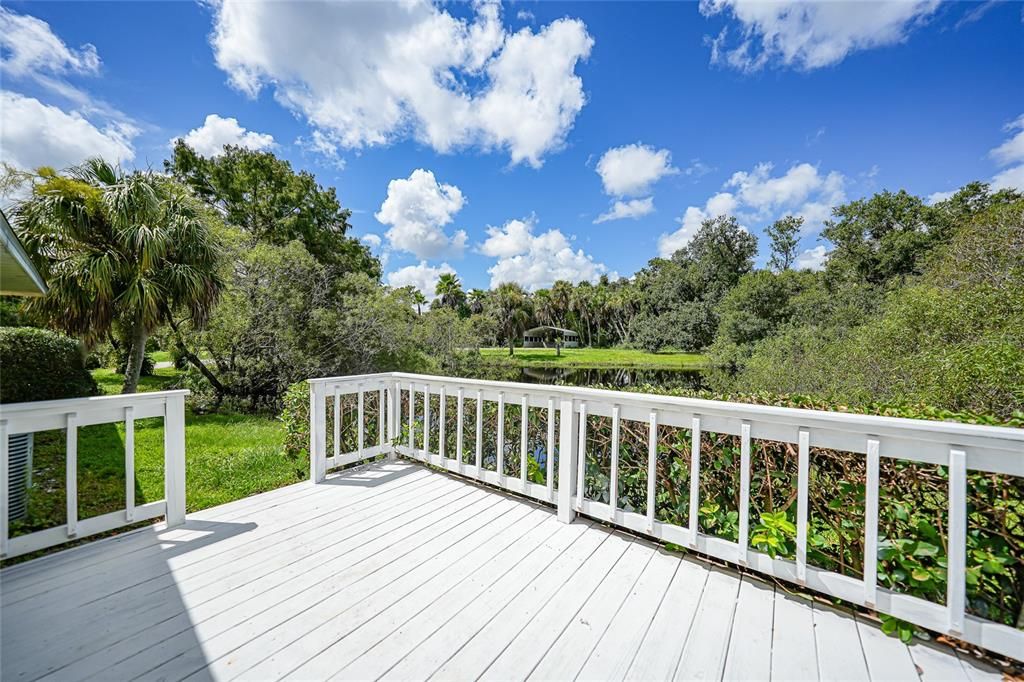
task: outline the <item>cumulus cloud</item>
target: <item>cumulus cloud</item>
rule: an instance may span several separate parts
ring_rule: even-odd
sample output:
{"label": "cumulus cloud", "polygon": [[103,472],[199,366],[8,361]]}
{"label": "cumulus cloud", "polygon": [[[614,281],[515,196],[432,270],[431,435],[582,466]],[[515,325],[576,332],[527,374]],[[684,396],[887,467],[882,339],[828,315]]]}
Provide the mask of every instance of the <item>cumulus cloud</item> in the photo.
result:
{"label": "cumulus cloud", "polygon": [[389,182],[387,196],[375,216],[378,221],[391,227],[386,233],[389,245],[393,249],[412,253],[419,258],[428,259],[446,256],[461,256],[468,237],[464,230],[459,230],[450,236],[443,230],[466,203],[464,197],[458,186],[438,183],[432,171],[417,169],[406,179],[395,179]]}
{"label": "cumulus cloud", "polygon": [[[229,145],[238,146],[252,150],[263,150],[273,147],[275,143],[272,135],[250,131],[240,125],[234,117],[222,117],[217,114],[208,114],[203,125],[190,131],[181,138],[187,144],[200,154],[204,156],[217,156],[223,154],[224,146]],[[178,137],[171,140],[172,147]]]}
{"label": "cumulus cloud", "polygon": [[574,251],[567,237],[559,230],[553,229],[538,235],[533,234],[534,225],[533,221],[511,220],[500,228],[488,228],[488,237],[480,247],[481,253],[498,257],[498,261],[487,271],[491,276],[491,288],[506,282],[515,282],[532,291],[552,285],[556,280],[566,280],[575,283],[582,281],[596,282],[604,274],[608,272],[605,265],[597,262],[581,249]]}
{"label": "cumulus cloud", "polygon": [[382,3],[305,2],[301,3],[251,3],[240,0],[221,0],[214,5],[214,28],[211,41],[217,63],[235,87],[253,98],[265,87],[273,88],[276,100],[300,115],[334,144],[349,148],[388,144],[411,137],[442,153],[470,145],[507,151],[513,162],[541,166],[544,155],[561,146],[585,102],[582,80],[574,73],[578,62],[587,58],[594,42],[582,21],[565,17],[537,29],[525,27],[513,33],[503,27],[498,3],[478,3],[471,18],[457,18],[426,0]]}
{"label": "cumulus cloud", "polygon": [[92,156],[99,156],[114,162],[130,162],[135,156],[132,141],[139,131],[128,124],[111,123],[101,129],[77,112],[66,112],[58,107],[45,104],[36,99],[8,91],[0,91],[0,147],[3,151],[3,160],[16,168],[31,169],[44,165],[61,168],[77,164]]}
{"label": "cumulus cloud", "polygon": [[794,268],[798,270],[807,269],[818,271],[824,268],[827,257],[826,249],[822,244],[813,248],[803,251],[797,258],[794,264]]}
{"label": "cumulus cloud", "polygon": [[678,250],[686,246],[695,236],[704,220],[711,219],[719,216],[732,214],[738,205],[737,198],[730,192],[721,192],[708,199],[703,208],[692,206],[688,207],[681,218],[677,219],[680,227],[672,233],[660,235],[658,242],[659,255],[664,258],[669,258]]}
{"label": "cumulus cloud", "polygon": [[845,187],[846,177],[837,171],[822,174],[817,167],[807,163],[796,164],[782,174],[773,175],[774,166],[770,163],[760,163],[749,171],[737,171],[724,183],[723,190],[709,198],[704,206],[690,206],[677,221],[680,226],[675,232],[661,235],[658,242],[660,256],[667,257],[687,244],[697,232],[704,220],[722,215],[734,215],[747,223],[764,222],[788,213],[803,217],[805,221],[801,232],[805,235],[816,233],[830,215],[832,207],[846,201]]}
{"label": "cumulus cloud", "polygon": [[372,249],[376,249],[380,247],[382,243],[382,238],[378,235],[374,233],[368,233],[359,238],[361,241]]}
{"label": "cumulus cloud", "polygon": [[388,274],[387,279],[389,286],[396,288],[411,286],[420,291],[429,300],[436,298],[436,285],[441,275],[447,273],[458,274],[447,262],[435,267],[428,265],[426,261],[422,261],[416,265],[406,266]]}
{"label": "cumulus cloud", "polygon": [[600,215],[594,222],[596,224],[612,220],[625,219],[625,218],[636,219],[654,212],[653,196],[647,198],[624,201],[620,200],[615,201],[611,209],[607,212]]}
{"label": "cumulus cloud", "polygon": [[1024,192],[1024,163],[1005,170],[995,175],[991,180],[991,185],[993,190],[1008,189],[1013,189]]}
{"label": "cumulus cloud", "polygon": [[671,165],[671,153],[666,149],[656,150],[651,146],[640,144],[631,144],[620,147],[612,148],[605,152],[597,163],[596,170],[600,176],[606,193],[613,196],[636,196],[649,193],[652,185],[665,176],[679,173],[679,170]]}
{"label": "cumulus cloud", "polygon": [[[731,18],[731,22],[716,38],[707,40],[711,48],[711,62],[751,73],[770,65],[810,70],[837,64],[854,52],[897,44],[905,41],[913,29],[928,19],[939,6],[938,0],[905,0],[874,2],[867,6],[858,2],[804,2],[800,0],[783,0],[772,2],[757,0],[700,0],[700,12],[707,17],[722,14]],[[737,35],[734,41],[730,29]]]}
{"label": "cumulus cloud", "polygon": [[[991,150],[989,154],[999,165],[1003,166],[1015,163],[1024,162],[1024,115],[1022,115],[1005,126],[1004,131],[1008,133],[1017,132],[998,146]],[[1020,175],[1021,169],[1010,169],[1010,175]],[[995,177],[1004,176],[1006,171]]]}

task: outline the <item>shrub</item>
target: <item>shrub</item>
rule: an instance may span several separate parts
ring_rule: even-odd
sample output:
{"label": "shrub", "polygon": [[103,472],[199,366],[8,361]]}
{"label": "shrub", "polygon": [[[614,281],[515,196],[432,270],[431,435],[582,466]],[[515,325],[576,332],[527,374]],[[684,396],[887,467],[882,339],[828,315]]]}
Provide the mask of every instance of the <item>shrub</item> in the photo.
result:
{"label": "shrub", "polygon": [[283,401],[283,409],[280,417],[285,427],[285,436],[284,447],[287,454],[293,458],[309,457],[309,384],[305,381],[300,381],[290,385],[285,393]]}
{"label": "shrub", "polygon": [[0,403],[8,403],[59,399],[95,395],[99,393],[96,382],[84,367],[82,355],[77,341],[49,330],[26,327],[1,327],[0,332]]}

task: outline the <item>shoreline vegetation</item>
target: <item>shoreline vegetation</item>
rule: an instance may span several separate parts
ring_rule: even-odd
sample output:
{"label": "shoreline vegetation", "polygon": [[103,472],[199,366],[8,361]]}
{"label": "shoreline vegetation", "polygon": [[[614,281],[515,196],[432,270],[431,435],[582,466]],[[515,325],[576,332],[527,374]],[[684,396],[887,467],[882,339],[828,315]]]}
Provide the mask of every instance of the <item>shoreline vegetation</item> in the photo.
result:
{"label": "shoreline vegetation", "polygon": [[559,356],[554,348],[516,348],[513,356],[509,356],[507,347],[498,348],[481,348],[480,353],[485,363],[529,367],[623,368],[635,369],[690,370],[703,369],[707,367],[707,357],[702,354],[667,350],[653,353],[635,349],[615,348],[562,348]]}

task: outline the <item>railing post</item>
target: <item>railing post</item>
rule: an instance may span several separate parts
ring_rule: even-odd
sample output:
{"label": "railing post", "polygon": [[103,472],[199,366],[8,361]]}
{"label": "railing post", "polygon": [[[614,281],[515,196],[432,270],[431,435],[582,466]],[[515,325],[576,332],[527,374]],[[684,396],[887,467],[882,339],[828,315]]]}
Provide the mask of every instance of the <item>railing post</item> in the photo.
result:
{"label": "railing post", "polygon": [[320,382],[310,384],[310,452],[311,482],[316,483],[322,482],[326,476],[326,404],[325,385]]}
{"label": "railing post", "polygon": [[576,480],[576,474],[578,447],[574,404],[572,399],[562,398],[559,402],[560,419],[559,428],[559,485],[557,497],[558,520],[564,523],[570,523],[574,520],[576,515],[572,505],[573,488]]}
{"label": "railing post", "polygon": [[387,431],[388,457],[389,461],[396,461],[396,456],[395,449],[399,432],[400,410],[400,388],[399,384],[396,380],[388,387],[389,398],[387,418]]}
{"label": "railing post", "polygon": [[166,519],[168,528],[185,523],[186,509],[185,425],[185,402],[183,394],[168,397],[165,408],[164,438]]}

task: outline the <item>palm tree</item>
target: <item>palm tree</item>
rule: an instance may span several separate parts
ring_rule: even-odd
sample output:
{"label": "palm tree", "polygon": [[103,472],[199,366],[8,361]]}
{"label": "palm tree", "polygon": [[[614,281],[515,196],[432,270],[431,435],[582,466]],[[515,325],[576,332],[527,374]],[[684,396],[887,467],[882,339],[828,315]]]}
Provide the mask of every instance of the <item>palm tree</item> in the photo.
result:
{"label": "palm tree", "polygon": [[468,304],[471,314],[481,314],[484,310],[484,303],[487,296],[487,291],[475,288],[470,290],[468,297]]}
{"label": "palm tree", "polygon": [[128,340],[128,358],[122,393],[132,393],[137,389],[147,339],[156,328],[170,320],[174,311],[186,311],[194,327],[204,325],[223,285],[218,272],[219,246],[209,228],[210,217],[188,190],[171,179],[149,172],[125,173],[101,159],[91,159],[60,174],[50,169],[40,169],[30,197],[15,206],[15,230],[50,287],[47,295],[31,302],[28,308],[67,333],[81,336],[88,346],[109,335],[115,324]]}
{"label": "palm tree", "polygon": [[414,289],[412,293],[412,298],[413,302],[416,306],[418,315],[422,315],[422,305],[427,303],[427,300],[423,293],[417,289]]}
{"label": "palm tree", "polygon": [[465,303],[466,295],[462,288],[462,284],[454,273],[444,273],[440,277],[435,289],[435,294],[440,297],[440,302],[442,306],[457,309]]}
{"label": "palm tree", "polygon": [[547,289],[540,289],[534,293],[533,297],[534,301],[535,315],[539,323],[552,326],[556,326],[557,318],[557,310],[555,306],[555,302],[551,291]]}
{"label": "palm tree", "polygon": [[512,283],[506,283],[498,286],[492,293],[493,311],[500,332],[507,340],[510,356],[514,355],[514,339],[527,328],[532,316],[532,311],[528,295],[519,285]]}

